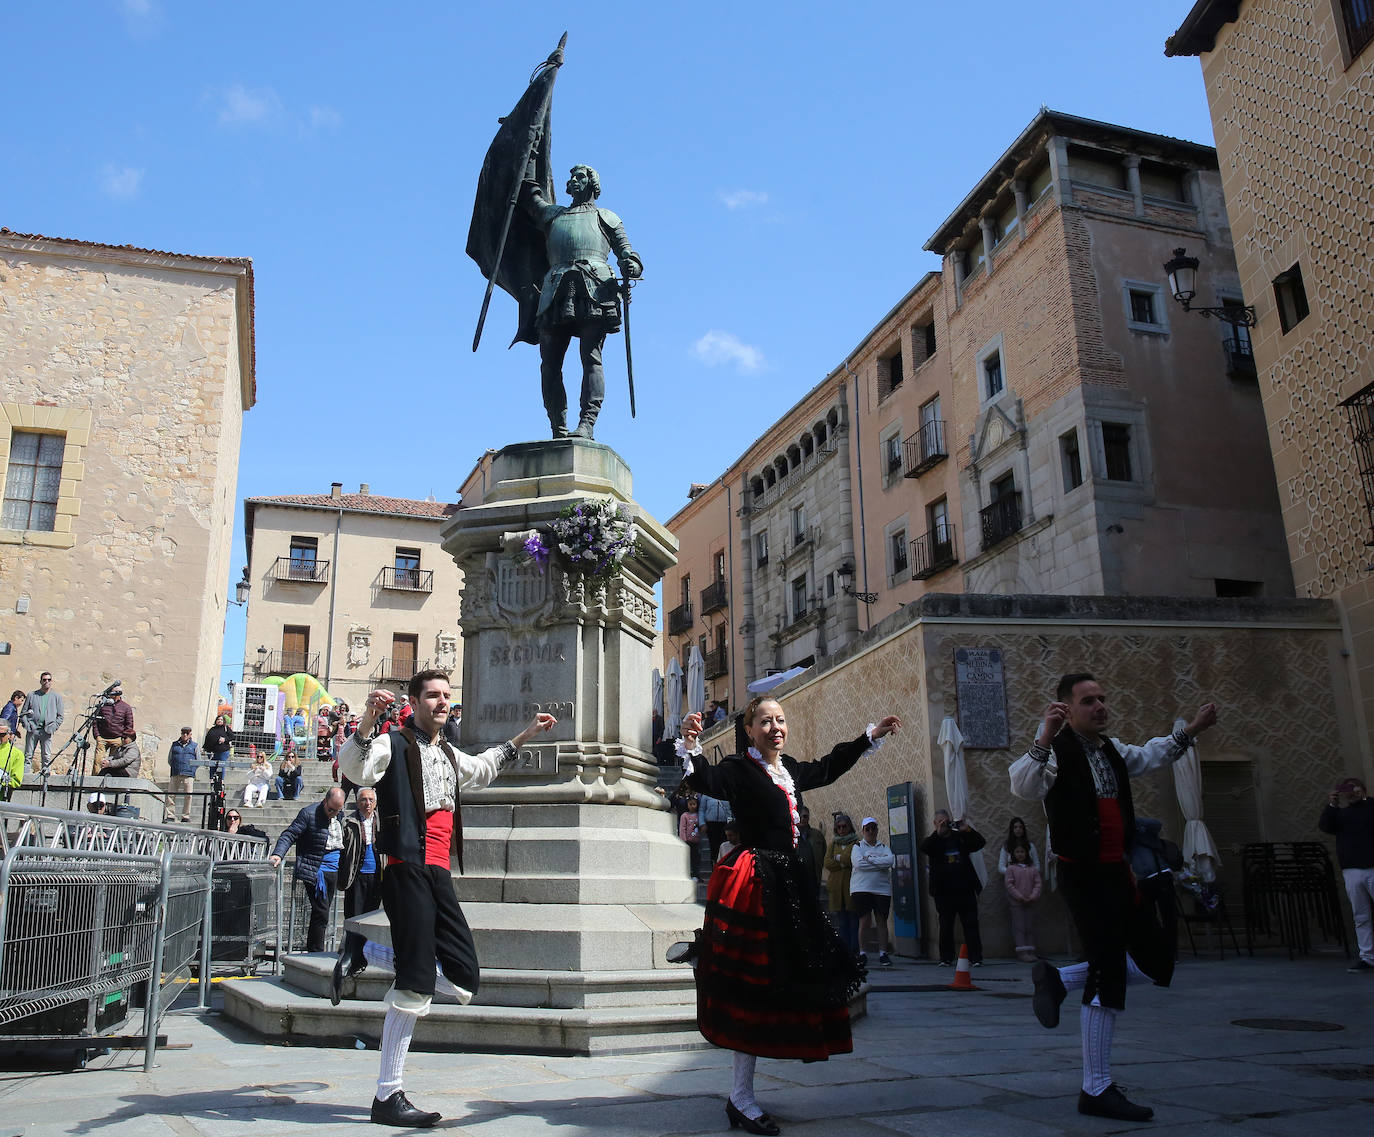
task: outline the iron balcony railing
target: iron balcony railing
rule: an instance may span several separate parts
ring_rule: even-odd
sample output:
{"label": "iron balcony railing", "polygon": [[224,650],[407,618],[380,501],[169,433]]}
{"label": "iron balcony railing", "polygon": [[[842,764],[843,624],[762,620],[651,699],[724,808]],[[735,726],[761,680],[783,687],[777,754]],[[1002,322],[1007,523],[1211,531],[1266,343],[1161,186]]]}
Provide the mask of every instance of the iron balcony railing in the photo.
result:
{"label": "iron balcony railing", "polygon": [[912,542],[913,552],[913,578],[921,580],[927,579],[957,563],[954,525],[946,524],[923,535]]}
{"label": "iron balcony railing", "polygon": [[726,607],[729,601],[727,581],[722,579],[716,581],[706,588],[701,590],[700,597],[700,612],[704,615]]}
{"label": "iron balcony railing", "polygon": [[668,615],[668,635],[674,635],[680,634],[692,626],[694,619],[690,603],[685,603],[670,611]]}
{"label": "iron balcony railing", "polygon": [[980,511],[983,549],[989,549],[1014,534],[1022,528],[1022,496],[1018,491],[1005,495]]}
{"label": "iron balcony railing", "polygon": [[313,583],[328,583],[330,561],[284,556],[276,558],[272,570],[272,579],[278,581],[293,581]]}
{"label": "iron balcony railing", "polygon": [[318,678],[320,674],[320,653],[305,651],[272,651],[264,657],[260,668],[264,674],[287,675],[302,673],[308,674]]}
{"label": "iron balcony railing", "polygon": [[427,660],[419,660],[405,656],[383,658],[373,672],[373,678],[380,681],[399,682],[407,682],[419,672],[428,668],[429,664]]}
{"label": "iron balcony railing", "polygon": [[1224,343],[1228,376],[1233,378],[1252,379],[1257,377],[1256,363],[1249,343],[1228,339]]}
{"label": "iron balcony railing", "polygon": [[728,674],[728,655],[726,647],[722,645],[707,652],[704,658],[704,677],[711,680]]}
{"label": "iron balcony railing", "polygon": [[903,442],[905,467],[904,476],[910,478],[919,476],[948,457],[943,420],[933,420],[923,424],[918,430]]}
{"label": "iron balcony railing", "polygon": [[433,591],[433,571],[409,568],[384,567],[381,571],[380,583],[382,588],[388,589],[429,593]]}

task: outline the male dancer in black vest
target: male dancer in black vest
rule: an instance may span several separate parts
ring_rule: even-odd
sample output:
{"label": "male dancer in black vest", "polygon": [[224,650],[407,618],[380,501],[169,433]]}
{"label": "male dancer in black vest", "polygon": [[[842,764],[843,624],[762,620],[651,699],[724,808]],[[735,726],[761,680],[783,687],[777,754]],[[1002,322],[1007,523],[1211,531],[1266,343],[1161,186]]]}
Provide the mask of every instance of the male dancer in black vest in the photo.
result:
{"label": "male dancer in black vest", "polygon": [[1011,792],[1022,799],[1044,801],[1053,848],[1059,859],[1059,885],[1074,919],[1087,957],[1084,963],[1057,969],[1042,959],[1033,966],[1035,1012],[1043,1026],[1055,1027],[1068,986],[1084,988],[1080,1019],[1084,1072],[1078,1112],[1129,1121],[1148,1121],[1153,1109],[1131,1103],[1112,1082],[1110,1060],[1115,1017],[1124,1007],[1126,983],[1149,980],[1166,987],[1172,975],[1174,945],[1166,944],[1149,908],[1140,901],[1129,869],[1128,854],[1135,830],[1130,778],[1170,764],[1184,755],[1197,735],[1216,723],[1216,705],[1205,703],[1186,728],[1133,747],[1107,736],[1107,696],[1091,674],[1080,673],[1063,676],[1031,750],[1010,766]]}
{"label": "male dancer in black vest", "polygon": [[391,691],[377,690],[369,694],[359,728],[341,747],[339,772],[360,786],[376,786],[380,827],[375,847],[387,858],[381,898],[391,929],[396,978],[386,998],[387,1011],[383,1026],[380,1076],[370,1115],[372,1122],[407,1127],[433,1127],[441,1115],[414,1107],[403,1092],[403,1069],[417,1019],[427,1014],[435,990],[436,961],[466,1004],[477,991],[480,974],[472,936],[458,902],[450,862],[455,855],[462,871],[461,790],[485,787],[515,758],[522,743],[557,724],[553,716],[541,713],[512,740],[472,756],[457,750],[443,737],[452,697],[446,672],[424,669],[410,680],[407,696],[414,713],[406,727],[381,734],[367,743],[375,723],[397,699]]}

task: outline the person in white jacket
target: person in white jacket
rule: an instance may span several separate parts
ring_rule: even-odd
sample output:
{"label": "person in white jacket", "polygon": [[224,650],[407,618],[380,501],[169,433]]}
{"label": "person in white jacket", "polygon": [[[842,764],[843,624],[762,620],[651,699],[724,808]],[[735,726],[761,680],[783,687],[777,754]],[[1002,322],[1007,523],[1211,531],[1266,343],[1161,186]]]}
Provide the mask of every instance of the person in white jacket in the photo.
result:
{"label": "person in white jacket", "polygon": [[854,845],[851,857],[852,870],[850,888],[854,910],[859,919],[860,960],[866,964],[867,954],[864,949],[870,941],[870,929],[876,929],[874,946],[879,950],[879,966],[892,967],[889,955],[891,944],[888,926],[892,895],[891,870],[896,860],[890,848],[878,840],[878,823],[875,817],[865,817],[862,824],[862,839]]}

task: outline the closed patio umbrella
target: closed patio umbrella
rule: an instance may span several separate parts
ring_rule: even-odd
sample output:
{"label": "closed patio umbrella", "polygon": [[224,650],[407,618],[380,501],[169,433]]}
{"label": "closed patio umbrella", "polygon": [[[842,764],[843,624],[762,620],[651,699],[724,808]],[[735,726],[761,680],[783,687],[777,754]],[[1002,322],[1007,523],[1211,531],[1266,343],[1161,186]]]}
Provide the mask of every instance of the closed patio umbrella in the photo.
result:
{"label": "closed patio umbrella", "polygon": [[[1182,845],[1183,854],[1199,877],[1206,882],[1214,881],[1221,859],[1213,838],[1202,819],[1203,809],[1200,761],[1195,745],[1173,764],[1173,773],[1176,795],[1185,823]],[[1176,730],[1181,730],[1188,724],[1179,718],[1174,725]]]}
{"label": "closed patio umbrella", "polygon": [[664,679],[659,669],[653,668],[651,679],[651,708],[652,712],[662,717],[664,713]]}
{"label": "closed patio umbrella", "polygon": [[683,680],[681,665],[677,659],[673,657],[668,666],[665,686],[664,735],[665,739],[677,739],[681,735],[682,712]]}
{"label": "closed patio umbrella", "polygon": [[704,659],[698,645],[693,645],[690,651],[686,679],[686,692],[688,712],[702,713],[705,709],[706,693],[704,671]]}
{"label": "closed patio umbrella", "polygon": [[[938,741],[943,753],[946,789],[952,819],[956,820],[967,816],[970,803],[970,796],[963,750],[963,736],[953,716],[946,716],[942,723]],[[970,855],[970,860],[981,883],[986,886],[987,872],[982,850]]]}

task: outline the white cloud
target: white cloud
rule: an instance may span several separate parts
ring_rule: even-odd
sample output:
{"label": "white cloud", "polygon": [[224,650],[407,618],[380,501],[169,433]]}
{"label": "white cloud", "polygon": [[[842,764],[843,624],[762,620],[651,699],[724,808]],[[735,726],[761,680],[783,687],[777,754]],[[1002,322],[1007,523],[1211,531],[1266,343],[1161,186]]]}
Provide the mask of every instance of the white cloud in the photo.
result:
{"label": "white cloud", "polygon": [[718,199],[731,211],[764,205],[768,202],[769,196],[766,192],[743,189],[736,190],[721,190],[717,192]]}
{"label": "white cloud", "polygon": [[145,171],[131,167],[106,164],[101,171],[100,180],[101,188],[106,195],[117,200],[130,200],[136,197],[140,190]]}
{"label": "white cloud", "polygon": [[340,126],[342,121],[340,113],[334,108],[323,105],[312,105],[308,112],[308,122],[310,127],[314,129],[336,129]]}
{"label": "white cloud", "polygon": [[765,370],[766,360],[762,351],[758,348],[743,342],[734,334],[718,330],[710,330],[693,343],[690,350],[694,357],[709,366],[729,366],[742,373],[751,374]]}
{"label": "white cloud", "polygon": [[263,123],[276,116],[282,107],[276,93],[271,87],[249,88],[240,83],[235,83],[216,91],[220,106],[217,120],[224,125],[238,125]]}

